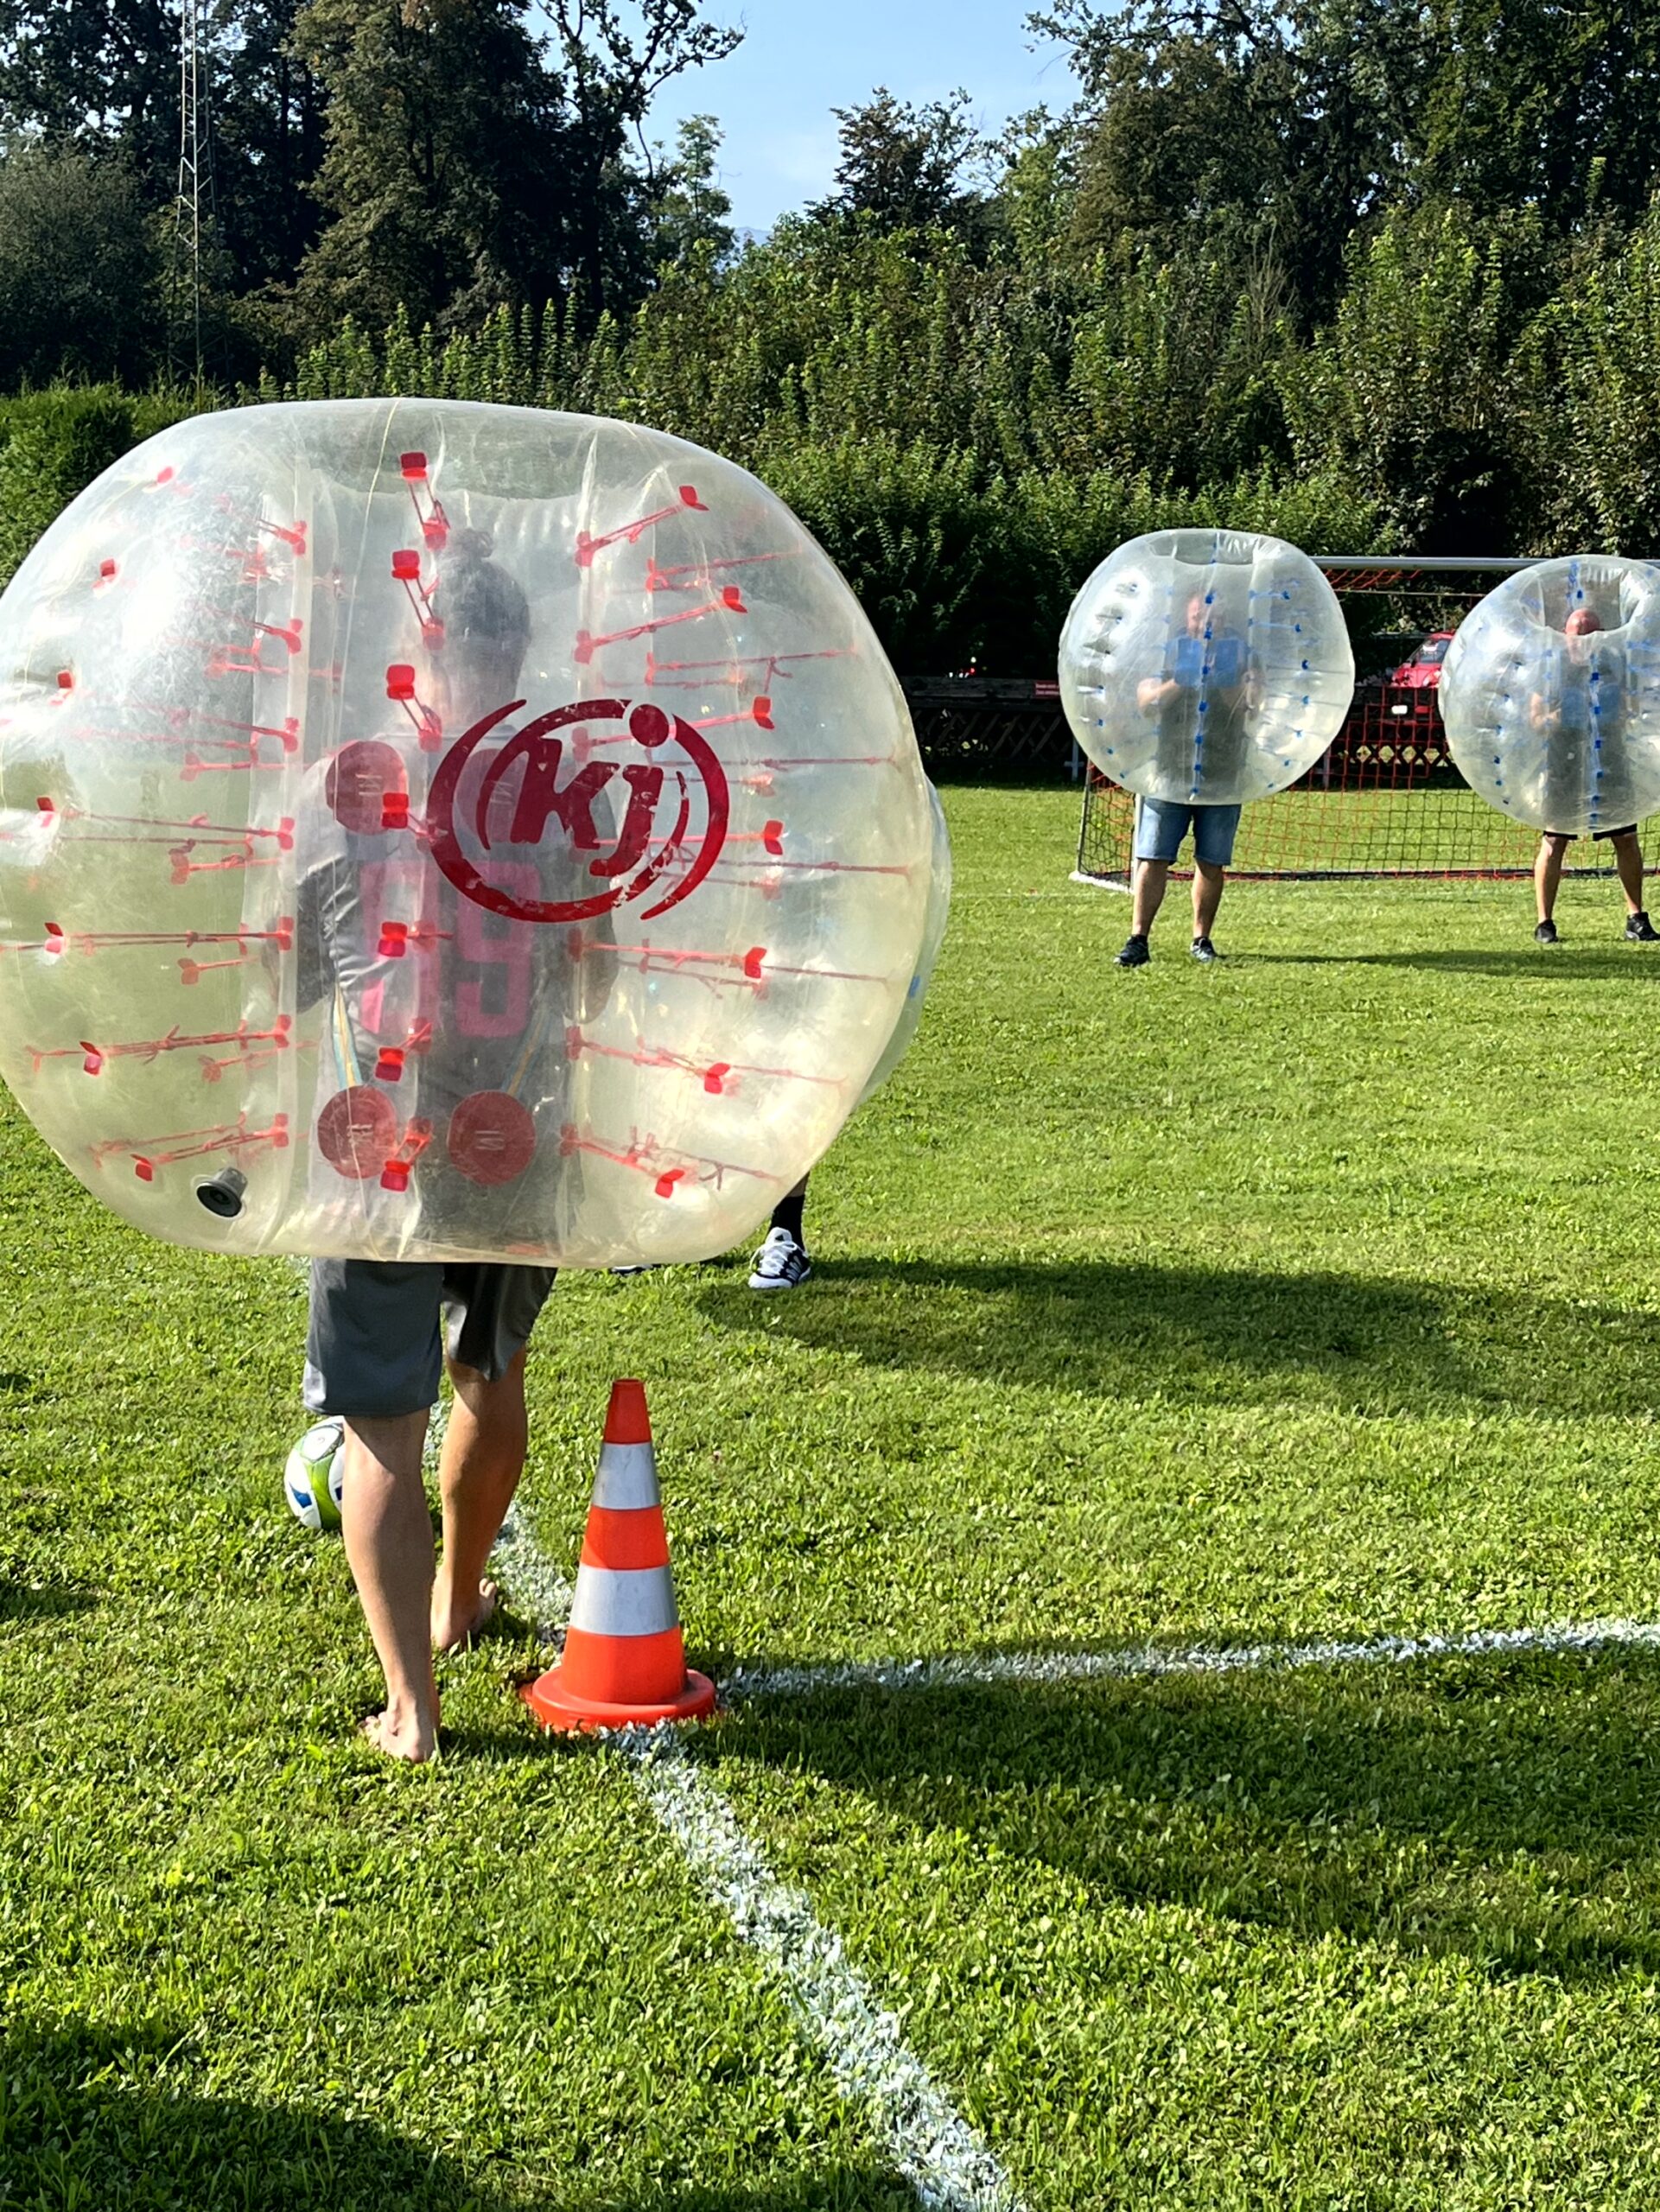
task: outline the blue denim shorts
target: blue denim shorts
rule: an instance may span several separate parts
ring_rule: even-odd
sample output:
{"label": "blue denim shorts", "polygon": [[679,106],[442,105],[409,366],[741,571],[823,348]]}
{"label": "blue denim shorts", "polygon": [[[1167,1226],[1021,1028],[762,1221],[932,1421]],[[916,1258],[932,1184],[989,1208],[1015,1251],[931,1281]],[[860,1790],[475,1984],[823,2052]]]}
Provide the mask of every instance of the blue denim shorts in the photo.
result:
{"label": "blue denim shorts", "polygon": [[1134,857],[1138,861],[1175,861],[1190,826],[1193,830],[1195,858],[1199,862],[1222,868],[1230,866],[1242,810],[1240,805],[1192,804],[1142,798],[1137,800],[1134,840]]}

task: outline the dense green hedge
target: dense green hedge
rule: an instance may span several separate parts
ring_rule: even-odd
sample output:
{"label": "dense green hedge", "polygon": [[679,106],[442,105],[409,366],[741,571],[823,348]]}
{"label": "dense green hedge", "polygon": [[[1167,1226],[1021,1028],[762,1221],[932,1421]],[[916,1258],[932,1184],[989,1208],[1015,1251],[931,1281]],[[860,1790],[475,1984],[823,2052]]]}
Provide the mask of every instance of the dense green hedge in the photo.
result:
{"label": "dense green hedge", "polygon": [[[1369,545],[1376,525],[1371,510],[1326,479],[1283,480],[1265,470],[1198,493],[1159,488],[1142,477],[1100,468],[1079,474],[1056,468],[987,473],[970,450],[848,437],[830,447],[778,443],[751,461],[820,540],[859,595],[896,664],[906,673],[941,673],[976,667],[1027,675],[1050,667],[1064,612],[1084,575],[1120,541],[1142,531],[1186,521],[1256,526],[1327,550]],[[135,397],[107,387],[51,389],[0,404],[0,582],[9,577],[40,531],[83,486],[132,444],[191,411],[194,402],[166,394]],[[468,376],[431,378],[440,391],[462,385],[466,397],[532,397],[506,380]],[[368,356],[359,392],[386,388]]]}
{"label": "dense green hedge", "polygon": [[0,400],[0,582],[7,580],[46,526],[79,492],[130,447],[193,410],[191,403],[180,395],[128,395],[111,386],[58,387]]}

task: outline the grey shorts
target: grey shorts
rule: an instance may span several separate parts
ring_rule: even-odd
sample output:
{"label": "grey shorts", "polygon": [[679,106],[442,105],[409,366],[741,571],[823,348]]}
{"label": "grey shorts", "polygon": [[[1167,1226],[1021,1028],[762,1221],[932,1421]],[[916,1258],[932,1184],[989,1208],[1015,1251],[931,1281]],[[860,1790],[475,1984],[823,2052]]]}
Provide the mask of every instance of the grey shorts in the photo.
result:
{"label": "grey shorts", "polygon": [[526,1343],[556,1277],[552,1268],[475,1262],[404,1262],[320,1259],[312,1261],[303,1404],[314,1414],[389,1418],[425,1409],[438,1400],[444,1355],[492,1381],[499,1379]]}

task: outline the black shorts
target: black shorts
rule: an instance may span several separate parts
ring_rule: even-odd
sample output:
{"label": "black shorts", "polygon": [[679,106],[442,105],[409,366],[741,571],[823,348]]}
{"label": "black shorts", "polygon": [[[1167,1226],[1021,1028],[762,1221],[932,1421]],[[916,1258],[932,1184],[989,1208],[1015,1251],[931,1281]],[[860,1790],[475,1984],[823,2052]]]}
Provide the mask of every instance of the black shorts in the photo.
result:
{"label": "black shorts", "polygon": [[464,1262],[433,1262],[318,1259],[311,1262],[308,1321],[303,1397],[308,1411],[337,1415],[391,1418],[428,1408],[438,1399],[444,1357],[498,1381],[525,1344],[556,1278],[553,1268]]}
{"label": "black shorts", "polygon": [[[1592,833],[1594,842],[1610,841],[1624,836],[1636,834],[1638,825],[1634,823],[1625,826]],[[1560,838],[1568,842],[1574,842],[1580,833],[1566,833],[1547,828],[1542,834],[1548,837]]]}

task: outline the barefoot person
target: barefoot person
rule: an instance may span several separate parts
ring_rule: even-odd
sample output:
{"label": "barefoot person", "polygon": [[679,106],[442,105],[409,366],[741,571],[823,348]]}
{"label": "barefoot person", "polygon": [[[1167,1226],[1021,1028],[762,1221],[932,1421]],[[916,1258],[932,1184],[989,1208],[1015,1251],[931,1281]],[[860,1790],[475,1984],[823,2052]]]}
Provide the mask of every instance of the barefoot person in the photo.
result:
{"label": "barefoot person", "polygon": [[[310,1412],[340,1416],[346,1430],[342,1516],[345,1548],[386,1684],[386,1707],[365,1726],[369,1740],[393,1757],[419,1762],[433,1754],[439,1717],[432,1654],[461,1644],[489,1619],[497,1595],[483,1570],[521,1477],[526,1450],[525,1345],[556,1275],[548,1265],[320,1258],[312,1262],[304,1400]],[[343,787],[346,775],[385,776],[393,747],[378,742],[345,750],[330,769],[333,848],[302,874],[298,931],[303,1005],[333,994],[328,1040],[340,1085],[376,1107],[369,1076],[384,1048],[422,1033],[418,1103],[438,1135],[419,1156],[410,1192],[387,1204],[415,1205],[440,1239],[446,1204],[458,1196],[454,1109],[510,1094],[549,1024],[563,1023],[588,994],[609,988],[591,956],[566,973],[558,945],[523,939],[530,925],[464,912],[427,858],[384,862],[384,838],[353,834],[382,820],[380,788]],[[430,671],[445,723],[457,730],[514,698],[530,629],[527,600],[479,532],[455,531],[440,564]],[[445,1369],[455,1401],[439,1465],[443,1547],[436,1566],[422,1469],[423,1444]],[[431,941],[394,961],[385,958],[375,885],[414,905]],[[546,1226],[531,1215],[548,1197],[510,1182],[496,1193],[503,1248]],[[383,1199],[373,1177],[351,1185],[372,1208]],[[544,878],[569,856],[540,857],[544,895],[560,895]],[[472,1187],[465,1194],[473,1221],[487,1200]],[[351,772],[340,764],[355,751],[366,765]]]}
{"label": "barefoot person", "polygon": [[[1560,771],[1576,795],[1583,753],[1594,720],[1612,721],[1619,715],[1622,703],[1616,665],[1597,666],[1587,641],[1603,630],[1600,615],[1590,607],[1577,607],[1567,616],[1560,681],[1550,698],[1536,692],[1529,702],[1532,728],[1568,741],[1561,747]],[[1635,943],[1660,942],[1644,904],[1644,861],[1636,823],[1593,833],[1594,841],[1610,843],[1626,908],[1625,938]],[[1534,868],[1536,912],[1536,942],[1550,946],[1560,942],[1554,915],[1561,879],[1574,835],[1548,829],[1542,834]]]}

